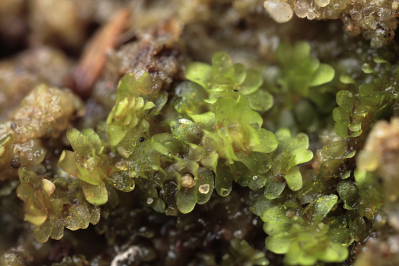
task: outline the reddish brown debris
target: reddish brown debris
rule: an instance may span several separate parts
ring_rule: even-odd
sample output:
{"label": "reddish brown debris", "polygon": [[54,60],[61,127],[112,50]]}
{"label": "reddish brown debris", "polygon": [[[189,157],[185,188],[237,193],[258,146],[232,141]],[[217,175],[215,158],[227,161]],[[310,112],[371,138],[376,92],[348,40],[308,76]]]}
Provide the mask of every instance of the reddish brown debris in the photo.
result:
{"label": "reddish brown debris", "polygon": [[182,50],[179,44],[182,30],[182,25],[176,19],[170,19],[159,22],[157,26],[150,30],[137,33],[137,40],[132,41],[115,50],[108,58],[107,64],[103,73],[94,86],[92,97],[102,104],[111,108],[109,98],[114,92],[121,77],[127,73],[132,73],[138,76],[142,75],[142,73],[147,72],[151,75],[152,81],[151,93],[155,93],[161,90],[166,90],[173,81],[181,78],[182,68]]}
{"label": "reddish brown debris", "polygon": [[85,98],[90,96],[92,87],[102,72],[106,63],[109,51],[115,48],[121,35],[127,27],[131,13],[130,9],[123,9],[118,12],[93,38],[87,46],[79,63],[72,75],[73,88],[75,92]]}

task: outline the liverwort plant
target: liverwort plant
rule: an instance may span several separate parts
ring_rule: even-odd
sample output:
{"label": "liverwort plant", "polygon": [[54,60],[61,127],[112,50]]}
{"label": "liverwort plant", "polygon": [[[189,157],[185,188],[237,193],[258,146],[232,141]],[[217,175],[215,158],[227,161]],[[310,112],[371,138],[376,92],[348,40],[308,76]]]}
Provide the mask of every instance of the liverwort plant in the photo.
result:
{"label": "liverwort plant", "polygon": [[[313,265],[319,262],[343,262],[348,256],[348,246],[359,239],[366,227],[363,217],[370,218],[364,213],[356,218],[358,204],[357,195],[363,195],[366,182],[354,182],[349,178],[352,173],[324,175],[330,170],[335,173],[344,160],[354,157],[344,140],[328,142],[314,154],[310,149],[309,137],[303,133],[296,133],[286,128],[279,128],[273,132],[265,126],[275,99],[269,92],[269,83],[265,83],[262,72],[234,62],[227,53],[215,53],[210,64],[193,62],[187,66],[186,80],[176,84],[174,91],[169,93],[154,89],[150,73],[128,74],[121,79],[116,94],[116,101],[105,122],[100,124],[97,129],[69,129],[65,135],[72,149],[63,151],[59,159],[58,168],[48,178],[28,169],[20,171],[21,184],[17,193],[25,203],[27,220],[34,224],[41,241],[46,241],[49,237],[59,239],[65,227],[73,231],[98,222],[100,214],[100,205],[110,204],[111,197],[118,197],[116,191],[129,192],[137,188],[146,205],[158,212],[173,215],[190,213],[199,205],[207,204],[213,197],[227,197],[231,194],[235,184],[247,188],[250,196],[247,203],[264,224],[266,236],[266,248],[272,252],[285,255],[285,263],[292,265]],[[332,81],[336,71],[330,66],[322,63],[312,55],[308,43],[299,43],[293,46],[282,46],[278,54],[281,70],[276,81],[283,90],[275,97],[282,97],[289,90],[304,98],[313,100],[312,91]],[[245,250],[245,261],[265,266],[268,262],[266,256],[243,240],[232,241],[232,254],[241,254],[239,249]],[[353,107],[352,97],[339,96],[339,108]],[[224,262],[232,261],[230,257],[224,257]]]}

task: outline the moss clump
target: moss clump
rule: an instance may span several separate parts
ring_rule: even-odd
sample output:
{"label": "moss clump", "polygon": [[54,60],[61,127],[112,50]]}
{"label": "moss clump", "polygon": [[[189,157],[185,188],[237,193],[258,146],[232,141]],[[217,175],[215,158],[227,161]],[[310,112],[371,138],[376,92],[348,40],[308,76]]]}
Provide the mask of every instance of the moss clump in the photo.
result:
{"label": "moss clump", "polygon": [[264,3],[265,8],[273,19],[280,23],[289,21],[292,17],[294,12],[300,18],[306,18],[310,20],[321,19],[335,19],[342,18],[346,30],[351,33],[356,35],[361,33],[371,40],[371,44],[375,46],[381,46],[393,39],[395,30],[397,26],[397,22],[395,18],[398,13],[398,2],[394,0],[373,1],[329,0],[291,0],[287,1],[279,0],[266,0]]}
{"label": "moss clump", "polygon": [[[16,194],[25,202],[25,219],[35,226],[35,236],[40,241],[62,238],[64,228],[74,230],[87,228],[90,223],[97,224],[100,218],[100,204],[118,204],[116,191],[128,192],[138,189],[142,194],[143,203],[162,213],[169,215],[186,214],[192,212],[197,204],[204,205],[211,199],[215,190],[220,197],[228,197],[235,183],[249,188],[253,211],[264,223],[267,249],[278,254],[284,254],[286,263],[292,265],[312,265],[318,262],[343,262],[349,257],[348,247],[356,241],[361,241],[369,228],[366,221],[371,222],[380,210],[378,191],[372,191],[373,178],[357,172],[355,181],[350,177],[352,172],[339,171],[353,155],[350,139],[359,138],[371,119],[376,119],[382,111],[392,105],[394,97],[379,89],[382,82],[388,82],[381,76],[358,86],[360,92],[354,96],[349,90],[357,87],[355,80],[341,81],[347,89],[337,89],[338,106],[332,114],[338,136],[328,139],[313,162],[314,168],[305,165],[313,159],[313,153],[309,148],[309,138],[305,133],[293,134],[288,128],[280,128],[275,133],[263,127],[275,100],[267,89],[271,79],[266,82],[259,71],[233,62],[226,53],[216,53],[211,64],[193,63],[188,65],[186,75],[187,79],[176,86],[175,92],[169,96],[162,92],[153,93],[151,76],[146,72],[141,75],[127,74],[119,83],[115,104],[105,121],[99,125],[97,132],[92,129],[70,129],[65,136],[72,149],[63,151],[57,164],[46,171],[30,166],[19,169],[20,183]],[[294,95],[318,103],[311,91],[318,86],[333,86],[335,71],[330,65],[320,63],[311,53],[308,43],[299,43],[292,46],[281,46],[279,54],[281,70],[274,80],[282,88],[280,92],[270,90],[277,95]],[[240,245],[243,253],[254,265],[265,265],[269,262],[243,240],[236,239],[232,242],[233,254]],[[364,110],[359,117],[361,126],[355,127],[350,123],[355,123],[353,108]],[[377,68],[383,63],[388,75],[395,70],[384,61],[378,61]],[[364,202],[366,195],[374,195],[375,202]],[[10,139],[5,138],[2,145],[5,153]],[[273,108],[290,108],[290,104],[279,105]],[[226,264],[232,257],[225,257]],[[289,57],[294,64],[289,64]],[[348,130],[356,133],[347,134]]]}
{"label": "moss clump", "polygon": [[[0,64],[0,106],[2,120],[0,124],[0,265],[167,265],[351,265],[362,266],[395,264],[399,252],[395,249],[399,233],[397,180],[398,150],[398,60],[396,43],[376,50],[390,38],[381,33],[392,32],[396,26],[396,1],[325,1],[233,0],[132,2],[134,10],[123,1],[100,0],[94,11],[91,1],[82,0],[82,13],[50,18],[49,24],[41,27],[40,15],[45,5],[77,9],[77,2],[55,4],[34,2],[26,12],[34,8],[31,40],[50,45],[60,44],[68,56],[52,48],[41,48]],[[343,19],[348,30],[366,35],[373,43],[343,36],[335,22],[313,23],[292,18],[295,14],[310,19]],[[74,62],[89,29],[105,20],[109,19],[83,53],[81,62]],[[51,61],[61,74],[56,76],[44,69]],[[278,25],[264,16],[266,11],[278,22],[292,21]],[[110,16],[122,6],[121,16]],[[10,96],[10,102],[5,102],[1,95]],[[160,24],[160,17],[170,18]],[[79,18],[75,25],[70,18]]]}
{"label": "moss clump", "polygon": [[43,177],[39,176],[34,172],[24,168],[20,168],[19,172],[20,180],[20,184],[17,189],[17,194],[20,199],[24,201],[25,207],[25,220],[35,225],[34,234],[37,240],[41,242],[46,242],[50,238],[59,240],[64,236],[64,227],[71,230],[86,229],[90,223],[97,224],[100,218],[100,209],[90,204],[85,199],[87,192],[81,190],[79,185],[73,180],[66,180],[61,178],[50,180]]}

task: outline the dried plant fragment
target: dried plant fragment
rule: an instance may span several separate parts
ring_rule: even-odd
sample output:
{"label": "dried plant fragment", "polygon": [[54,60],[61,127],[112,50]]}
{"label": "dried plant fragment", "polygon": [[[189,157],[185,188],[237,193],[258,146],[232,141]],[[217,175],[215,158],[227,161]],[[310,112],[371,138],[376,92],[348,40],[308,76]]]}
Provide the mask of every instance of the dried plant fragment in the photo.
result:
{"label": "dried plant fragment", "polygon": [[[5,170],[11,164],[15,168],[22,166],[31,166],[40,164],[43,160],[46,152],[40,140],[45,137],[50,138],[57,138],[66,129],[70,126],[70,122],[82,111],[82,106],[80,100],[68,90],[62,90],[42,85],[36,88],[24,98],[16,110],[11,113],[9,120],[0,124],[1,144],[1,150],[0,159],[1,165]],[[4,179],[9,176],[3,175]]]}
{"label": "dried plant fragment", "polygon": [[79,64],[72,75],[76,92],[83,97],[88,97],[91,93],[92,87],[102,72],[107,61],[108,53],[116,47],[121,36],[128,24],[131,12],[127,9],[123,9],[116,13],[111,19],[94,37],[86,48]]}

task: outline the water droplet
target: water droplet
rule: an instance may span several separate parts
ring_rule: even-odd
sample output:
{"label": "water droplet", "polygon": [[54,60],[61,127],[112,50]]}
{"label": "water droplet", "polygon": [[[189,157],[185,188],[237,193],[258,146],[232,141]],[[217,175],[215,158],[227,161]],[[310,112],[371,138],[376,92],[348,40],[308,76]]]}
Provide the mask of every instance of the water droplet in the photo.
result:
{"label": "water droplet", "polygon": [[146,202],[149,206],[150,205],[154,202],[154,199],[150,197],[148,198],[147,198]]}
{"label": "water droplet", "polygon": [[201,194],[205,194],[209,193],[210,189],[210,185],[208,184],[203,184],[201,185],[200,185],[198,189]]}

